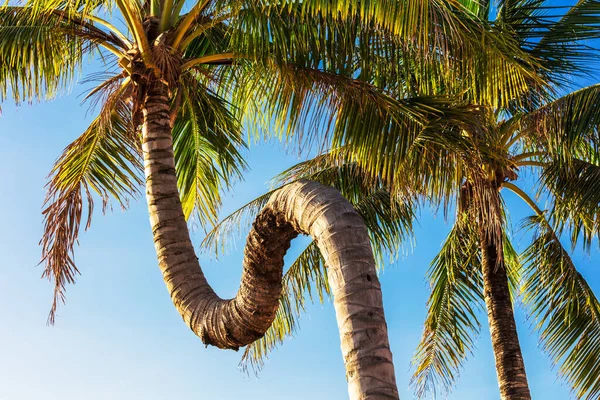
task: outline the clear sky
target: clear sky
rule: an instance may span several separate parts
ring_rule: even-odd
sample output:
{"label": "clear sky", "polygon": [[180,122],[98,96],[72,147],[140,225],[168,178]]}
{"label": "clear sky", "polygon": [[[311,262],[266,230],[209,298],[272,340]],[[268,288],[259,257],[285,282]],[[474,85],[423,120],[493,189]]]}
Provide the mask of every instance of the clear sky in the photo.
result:
{"label": "clear sky", "polygon": [[[82,86],[77,86],[71,95],[49,103],[17,108],[6,102],[0,121],[0,332],[0,400],[213,399],[231,400],[242,398],[250,400],[311,399],[343,400],[348,397],[334,312],[330,302],[309,307],[297,334],[273,354],[258,377],[246,375],[237,368],[241,353],[205,347],[184,324],[172,305],[158,270],[144,199],[132,202],[130,210],[123,212],[118,208],[104,216],[97,212],[90,231],[81,235],[75,258],[82,273],[76,285],[68,287],[68,304],[60,308],[56,326],[47,328],[46,319],[52,297],[52,285],[39,278],[41,273],[39,240],[42,230],[41,206],[44,198],[45,177],[62,149],[83,131],[90,119],[80,105]],[[385,307],[400,393],[403,399],[414,398],[409,388],[410,361],[421,335],[428,292],[424,274],[449,229],[442,216],[434,217],[424,212],[416,230],[417,246],[381,274]],[[266,191],[268,179],[297,160],[275,143],[252,147],[247,154],[251,170],[225,199],[223,215]],[[493,358],[485,314],[481,313],[482,328],[474,355],[470,357],[449,400],[499,399]],[[522,310],[517,308],[516,314],[529,381],[534,399],[561,400],[569,398],[568,388],[558,380],[549,360],[541,351]],[[222,297],[233,296],[237,290],[241,270],[242,244],[237,250],[216,262],[207,256],[200,256],[202,265],[209,280]],[[600,294],[600,275],[596,267],[599,257],[578,255],[573,258],[596,293]],[[507,195],[515,225],[528,212],[519,200]],[[521,250],[527,242],[527,237],[516,231],[513,238]],[[192,238],[198,244],[204,234],[196,230]],[[290,252],[290,258],[302,248],[296,243]]]}

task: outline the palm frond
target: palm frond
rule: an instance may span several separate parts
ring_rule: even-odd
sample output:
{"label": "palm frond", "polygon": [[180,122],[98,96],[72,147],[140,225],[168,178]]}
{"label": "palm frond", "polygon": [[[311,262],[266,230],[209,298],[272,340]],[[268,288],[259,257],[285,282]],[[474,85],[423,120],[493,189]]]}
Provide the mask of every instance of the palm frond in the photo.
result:
{"label": "palm frond", "polygon": [[370,83],[383,90],[394,91],[396,99],[408,96],[440,94],[440,88],[454,94],[465,93],[476,103],[495,107],[506,106],[531,90],[543,86],[544,82],[536,72],[539,67],[535,59],[529,56],[509,34],[484,21],[480,21],[458,1],[446,2],[427,2],[417,0],[408,2],[346,2],[342,5],[305,2],[266,4],[256,2],[239,16],[239,35],[233,41],[235,50],[257,61],[271,60],[279,65],[288,64],[356,78]]}
{"label": "palm frond", "polygon": [[536,110],[521,117],[520,126],[520,133],[526,140],[529,135],[531,142],[542,143],[545,151],[557,161],[570,159],[577,154],[582,142],[591,144],[597,147],[600,143],[600,139],[598,135],[600,122],[600,115],[597,111],[597,105],[600,101],[600,83],[573,92],[547,104],[542,106]]}
{"label": "palm frond", "polygon": [[1,6],[0,11],[0,73],[0,102],[10,96],[17,102],[39,100],[56,96],[62,90],[66,90],[77,73],[86,54],[90,54],[97,48],[95,43],[102,40],[87,27],[65,19],[53,13],[35,14],[31,8],[23,7]]}
{"label": "palm frond", "polygon": [[554,204],[550,215],[559,232],[567,229],[571,234],[571,241],[574,248],[580,238],[583,238],[583,246],[589,249],[594,239],[600,237],[600,161],[595,151],[595,158],[585,160],[574,158],[567,164],[554,162],[547,164],[543,171],[541,178],[544,185],[553,196]]}
{"label": "palm frond", "polygon": [[218,208],[221,203],[220,191],[224,187],[228,187],[237,179],[241,179],[241,172],[246,166],[239,149],[245,146],[242,136],[240,124],[230,110],[231,105],[213,93],[196,77],[191,74],[182,75],[183,82],[180,88],[182,95],[182,104],[173,128],[173,142],[177,176],[184,214],[188,219],[195,211],[201,225],[216,224]]}
{"label": "palm frond", "polygon": [[543,349],[552,357],[553,363],[560,365],[559,374],[569,382],[576,397],[584,399],[596,399],[600,394],[600,364],[596,361],[600,360],[600,303],[583,277],[577,270],[570,256],[543,214],[526,219],[525,226],[534,230],[535,236],[533,242],[526,250],[523,255],[526,271],[525,275],[526,279],[523,289],[525,304],[529,307],[531,315],[537,320],[534,330],[539,331]]}
{"label": "palm frond", "polygon": [[503,257],[506,270],[511,298],[513,305],[515,304],[518,295],[521,288],[523,273],[523,267],[521,263],[521,257],[515,249],[506,231],[503,237]]}
{"label": "palm frond", "polygon": [[481,273],[477,230],[461,218],[455,225],[445,241],[440,252],[432,262],[428,275],[432,290],[428,303],[428,309],[423,336],[412,362],[415,369],[411,382],[417,397],[422,398],[431,392],[435,393],[440,388],[448,392],[458,376],[459,370],[469,353],[473,351],[475,344],[474,340],[481,328],[475,313],[482,308],[483,298],[483,282]]}
{"label": "palm frond", "polygon": [[[557,77],[559,82],[568,84],[574,74],[582,75],[595,71],[591,65],[598,59],[597,51],[586,41],[600,38],[600,0],[579,0],[576,4],[569,8],[557,21],[553,21],[554,15],[544,16],[535,20],[537,24],[532,31],[537,37],[530,36],[535,42],[531,47],[531,55],[542,60],[548,75]],[[557,9],[549,7],[549,11]]]}
{"label": "palm frond", "polygon": [[[127,206],[129,198],[137,195],[142,182],[141,143],[131,120],[131,108],[122,98],[123,93],[120,89],[107,100],[100,114],[80,137],[68,146],[53,168],[48,185],[44,212],[44,233],[41,241],[42,249],[42,261],[45,265],[43,276],[55,282],[54,299],[49,318],[49,323],[53,323],[58,304],[65,301],[66,284],[73,283],[78,272],[73,256],[83,215],[87,215],[85,229],[90,227],[94,207],[93,192],[100,196],[104,211],[112,197],[123,207]],[[84,196],[87,203],[87,209],[84,209]]]}

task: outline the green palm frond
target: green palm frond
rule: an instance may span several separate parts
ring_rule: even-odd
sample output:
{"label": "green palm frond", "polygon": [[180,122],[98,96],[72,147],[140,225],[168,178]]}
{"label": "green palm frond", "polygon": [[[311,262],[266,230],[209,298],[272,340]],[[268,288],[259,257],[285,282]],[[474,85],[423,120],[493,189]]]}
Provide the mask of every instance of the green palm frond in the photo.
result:
{"label": "green palm frond", "polygon": [[521,257],[515,249],[506,231],[503,237],[503,257],[506,270],[511,298],[511,299],[514,306],[522,284],[523,268],[521,261]]}
{"label": "green palm frond", "polygon": [[66,17],[70,18],[76,15],[85,17],[101,10],[111,12],[115,6],[115,2],[111,0],[26,0],[25,2],[26,6],[30,7],[34,10],[36,14],[44,14],[54,10],[60,10],[66,12]]}
{"label": "green palm frond", "polygon": [[428,309],[423,336],[412,361],[415,370],[411,382],[418,398],[422,398],[432,391],[434,393],[441,388],[445,391],[449,391],[457,377],[462,364],[475,347],[474,340],[481,328],[476,313],[482,308],[483,298],[483,284],[480,265],[478,237],[476,228],[469,225],[465,219],[457,222],[445,241],[440,252],[432,262],[428,275],[432,290],[428,303]]}
{"label": "green palm frond", "polygon": [[[439,94],[441,88],[448,93],[466,93],[474,102],[495,107],[505,106],[519,98],[532,89],[543,86],[544,82],[537,73],[537,61],[519,47],[519,43],[504,31],[477,19],[457,1],[449,2],[426,2],[415,0],[411,6],[404,2],[360,2],[353,6],[347,2],[333,10],[319,6],[317,14],[313,15],[310,2],[258,5],[240,16],[240,36],[234,39],[236,49],[242,54],[250,55],[253,60],[275,60],[277,64],[290,63],[298,67],[317,69],[350,77],[356,77],[377,87],[394,93],[396,97]],[[405,23],[403,32],[374,28],[380,23],[397,25],[398,29]]]}
{"label": "green palm frond", "polygon": [[51,98],[68,88],[80,68],[85,54],[92,54],[96,47],[93,41],[103,41],[92,28],[69,21],[53,13],[36,14],[29,8],[22,7],[0,6],[0,13],[0,78],[0,102],[10,95],[17,102],[38,100]]}
{"label": "green palm frond", "polygon": [[180,89],[182,93],[182,104],[173,128],[173,142],[177,176],[184,214],[188,219],[195,211],[201,225],[216,224],[218,208],[221,203],[220,190],[223,186],[227,187],[237,179],[241,179],[241,173],[246,165],[239,150],[245,146],[242,136],[240,124],[230,110],[231,105],[205,87],[202,82],[188,74],[182,78],[183,82]]}
{"label": "green palm frond", "polygon": [[[90,226],[94,205],[93,192],[100,196],[104,211],[108,205],[110,198],[114,198],[122,207],[127,207],[129,197],[138,195],[139,187],[143,183],[140,141],[131,121],[131,107],[120,98],[126,87],[120,89],[107,100],[100,114],[80,137],[68,146],[53,168],[47,188],[47,194],[44,212],[44,233],[41,241],[42,249],[42,261],[45,265],[44,276],[55,281],[54,299],[48,322],[53,323],[58,303],[65,300],[64,292],[66,284],[73,283],[78,272],[73,257],[73,253],[84,212],[87,216],[86,229]],[[87,209],[84,209],[84,196],[87,203]]]}
{"label": "green palm frond", "polygon": [[[266,115],[271,116],[265,121],[276,121],[275,126],[286,134],[292,131],[302,134],[308,132],[321,132],[320,144],[329,143],[332,148],[343,148],[346,157],[359,164],[369,174],[393,183],[400,165],[417,142],[447,142],[451,140],[462,142],[461,129],[476,130],[480,128],[480,115],[476,107],[466,105],[454,98],[444,97],[415,97],[398,100],[368,83],[313,69],[298,69],[291,66],[278,66],[278,80],[275,85],[267,87],[267,81],[260,91],[268,93]],[[315,141],[315,134],[304,134]],[[255,112],[265,111],[264,107]]]}
{"label": "green palm frond", "polygon": [[525,222],[525,226],[535,230],[534,242],[524,252],[523,257],[526,270],[526,280],[523,287],[524,303],[529,307],[531,315],[537,319],[535,330],[540,331],[543,348],[551,356],[554,363],[560,365],[559,373],[568,381],[578,399],[596,399],[600,394],[600,318],[600,303],[583,277],[577,270],[572,260],[544,215],[540,214],[530,218]]}

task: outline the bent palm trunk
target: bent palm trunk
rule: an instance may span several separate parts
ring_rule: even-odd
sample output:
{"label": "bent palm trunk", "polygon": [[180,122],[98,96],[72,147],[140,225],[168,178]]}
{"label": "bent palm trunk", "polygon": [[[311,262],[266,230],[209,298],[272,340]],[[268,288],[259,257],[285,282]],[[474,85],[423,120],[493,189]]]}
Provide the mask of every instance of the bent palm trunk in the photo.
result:
{"label": "bent palm trunk", "polygon": [[502,400],[531,400],[524,363],[518,338],[508,283],[508,279],[504,262],[498,262],[498,248],[487,239],[487,234],[481,233],[480,237],[481,243],[483,276],[484,284],[484,295],[487,311],[492,343],[496,364],[496,370]]}
{"label": "bent palm trunk", "polygon": [[328,276],[333,295],[350,394],[352,400],[399,399],[383,310],[381,291],[368,235],[363,221],[350,204],[335,190],[313,182],[304,181],[289,185],[274,194],[254,223],[246,244],[240,288],[234,300],[223,300],[217,296],[204,277],[190,239],[177,188],[169,115],[168,87],[160,81],[148,84],[143,105],[143,147],[148,207],[159,265],[174,304],[186,323],[206,344],[228,349],[236,349],[252,342],[263,335],[274,319],[282,289],[283,257],[292,239],[300,233],[311,235],[318,244],[328,266]]}

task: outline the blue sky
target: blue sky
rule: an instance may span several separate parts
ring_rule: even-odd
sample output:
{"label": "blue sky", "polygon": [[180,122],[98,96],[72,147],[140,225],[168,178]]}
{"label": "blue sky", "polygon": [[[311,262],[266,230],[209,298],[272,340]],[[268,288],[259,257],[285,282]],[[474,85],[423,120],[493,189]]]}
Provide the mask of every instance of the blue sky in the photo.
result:
{"label": "blue sky", "polygon": [[[97,208],[91,230],[81,235],[75,259],[82,273],[76,285],[68,287],[66,306],[61,306],[55,327],[46,327],[46,317],[51,303],[52,285],[39,278],[41,273],[39,240],[42,230],[41,206],[43,202],[45,178],[62,149],[83,131],[90,119],[77,96],[84,89],[77,85],[70,95],[48,103],[17,108],[5,102],[0,122],[0,246],[0,400],[159,399],[213,399],[232,400],[242,397],[248,400],[311,399],[347,399],[346,384],[333,307],[330,302],[309,307],[297,334],[273,354],[258,377],[242,373],[237,366],[242,353],[205,348],[182,321],[172,305],[158,270],[144,199],[132,202],[130,210],[124,212],[117,208],[103,217]],[[381,274],[385,308],[401,398],[414,398],[409,388],[410,361],[421,335],[428,290],[424,275],[449,229],[441,215],[437,217],[424,213],[416,230],[417,246]],[[274,143],[252,146],[247,155],[251,170],[233,192],[225,197],[224,215],[265,191],[269,178],[299,160]],[[481,313],[482,330],[475,354],[470,357],[449,399],[474,400],[499,398],[492,354],[485,314]],[[569,398],[569,389],[558,380],[549,360],[541,351],[522,310],[516,309],[519,332],[533,398],[556,400]],[[242,245],[218,262],[201,254],[201,263],[209,280],[222,297],[234,296],[241,272]],[[600,276],[597,271],[598,256],[587,257],[579,253],[573,258],[596,293],[600,293]],[[519,200],[506,195],[514,223],[527,214],[527,210]],[[513,239],[523,247],[528,240],[516,231]],[[289,260],[302,248],[300,239],[290,250]],[[197,244],[202,240],[202,231],[195,231],[192,237]]]}

